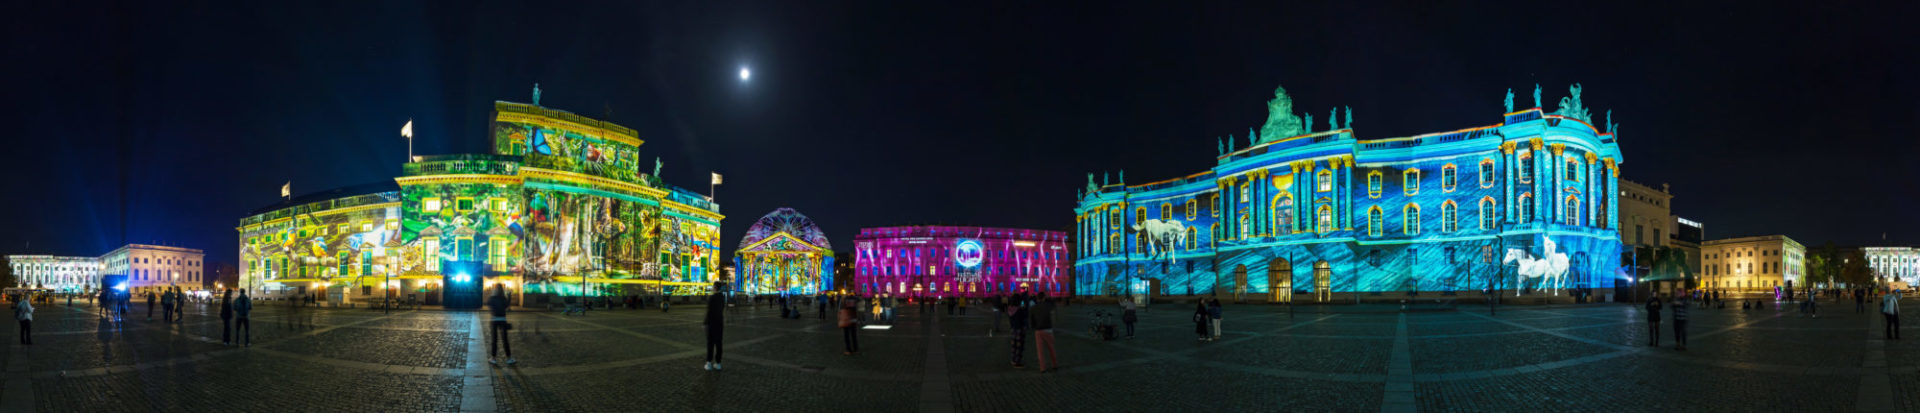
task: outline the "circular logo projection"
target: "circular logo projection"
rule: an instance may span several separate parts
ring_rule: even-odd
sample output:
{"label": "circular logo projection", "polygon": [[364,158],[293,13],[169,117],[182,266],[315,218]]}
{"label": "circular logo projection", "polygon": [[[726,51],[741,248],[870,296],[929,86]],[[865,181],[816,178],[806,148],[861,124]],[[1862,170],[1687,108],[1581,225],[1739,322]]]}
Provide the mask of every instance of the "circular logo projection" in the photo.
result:
{"label": "circular logo projection", "polygon": [[979,266],[984,257],[984,246],[980,241],[968,239],[959,241],[955,246],[953,250],[955,260],[958,265],[964,268],[973,268]]}

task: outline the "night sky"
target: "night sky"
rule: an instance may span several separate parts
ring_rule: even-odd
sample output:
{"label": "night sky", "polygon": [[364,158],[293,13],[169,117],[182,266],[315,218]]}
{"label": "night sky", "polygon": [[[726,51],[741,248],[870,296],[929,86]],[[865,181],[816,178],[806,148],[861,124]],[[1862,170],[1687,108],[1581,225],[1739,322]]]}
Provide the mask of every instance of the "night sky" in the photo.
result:
{"label": "night sky", "polygon": [[[1613,109],[1625,158],[1623,178],[1655,186],[1672,184],[1675,214],[1705,223],[1709,238],[1783,233],[1809,245],[1920,244],[1920,218],[1914,214],[1920,174],[1920,62],[1915,3],[1826,2],[1556,6],[1551,2],[1442,8],[1431,3],[1318,2],[1233,8],[1218,2],[1076,5],[778,2],[623,5],[610,2],[449,3],[357,2],[148,3],[42,2],[5,7],[4,119],[9,127],[1,253],[101,254],[127,241],[204,248],[211,263],[235,262],[238,219],[279,201],[279,185],[291,180],[296,194],[392,180],[406,155],[400,125],[415,120],[416,154],[489,153],[486,128],[493,100],[527,102],[534,82],[543,88],[542,105],[633,127],[646,142],[642,155],[662,157],[668,183],[704,191],[708,171],[722,172],[723,243],[730,251],[754,219],[785,205],[812,217],[844,252],[860,227],[935,223],[1061,229],[1071,228],[1073,197],[1089,172],[1125,170],[1132,184],[1180,176],[1212,167],[1216,138],[1258,127],[1277,84],[1324,127],[1328,108],[1352,106],[1356,135],[1367,140],[1496,124],[1507,88],[1524,108],[1538,82],[1549,110],[1578,81],[1596,118]],[[743,64],[755,74],[744,85],[736,75]]]}

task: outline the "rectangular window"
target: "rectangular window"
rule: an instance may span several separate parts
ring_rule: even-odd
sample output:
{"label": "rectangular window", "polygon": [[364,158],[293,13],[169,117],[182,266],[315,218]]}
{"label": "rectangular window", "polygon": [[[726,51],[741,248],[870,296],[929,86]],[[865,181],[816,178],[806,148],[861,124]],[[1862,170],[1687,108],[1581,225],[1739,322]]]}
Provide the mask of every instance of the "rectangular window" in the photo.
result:
{"label": "rectangular window", "polygon": [[442,258],[440,252],[440,246],[437,238],[433,237],[424,237],[422,243],[422,252],[421,256],[424,261],[427,271],[439,272],[440,262]]}
{"label": "rectangular window", "polygon": [[505,198],[491,198],[492,210],[503,213],[508,211],[508,200]]}
{"label": "rectangular window", "polygon": [[1367,183],[1368,181],[1368,196],[1374,198],[1378,198],[1382,192],[1383,182],[1383,174],[1378,171],[1373,171],[1368,174]]}
{"label": "rectangular window", "polygon": [[1238,191],[1238,195],[1239,203],[1247,203],[1248,199],[1249,185],[1244,183],[1239,186]]}
{"label": "rectangular window", "polygon": [[474,210],[475,205],[473,197],[461,197],[457,199],[456,210],[460,212],[468,212]]}
{"label": "rectangular window", "polygon": [[385,221],[386,230],[391,231],[398,230],[399,220],[390,218]]}
{"label": "rectangular window", "polygon": [[1486,160],[1481,163],[1479,168],[1481,185],[1482,188],[1488,188],[1492,186],[1494,178],[1494,163],[1490,160]]}
{"label": "rectangular window", "polygon": [[1448,165],[1442,169],[1442,182],[1441,182],[1443,191],[1452,191],[1455,187],[1457,183],[1457,168],[1453,167],[1453,165]]}
{"label": "rectangular window", "polygon": [[1420,171],[1417,169],[1412,169],[1403,172],[1403,190],[1406,195],[1414,195],[1418,194],[1419,189]]}
{"label": "rectangular window", "polygon": [[422,211],[428,213],[436,213],[440,211],[441,207],[441,199],[436,197],[428,197],[426,198],[422,198]]}

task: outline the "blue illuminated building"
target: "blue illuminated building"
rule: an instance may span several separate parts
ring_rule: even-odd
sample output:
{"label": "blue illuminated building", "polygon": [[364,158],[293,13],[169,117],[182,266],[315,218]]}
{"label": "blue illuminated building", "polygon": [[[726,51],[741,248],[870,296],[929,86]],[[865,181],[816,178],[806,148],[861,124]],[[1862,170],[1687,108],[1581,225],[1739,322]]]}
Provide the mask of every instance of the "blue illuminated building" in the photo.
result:
{"label": "blue illuminated building", "polygon": [[1479,297],[1488,290],[1506,295],[1574,296],[1614,287],[1620,247],[1617,232],[1617,175],[1622,159],[1610,125],[1596,127],[1580,102],[1577,84],[1554,112],[1541,110],[1536,87],[1534,108],[1514,110],[1510,91],[1506,111],[1497,123],[1423,135],[1367,139],[1356,136],[1349,109],[1345,126],[1334,111],[1323,131],[1313,131],[1312,116],[1296,117],[1284,90],[1277,90],[1267,122],[1244,138],[1241,150],[1227,136],[1211,169],[1178,178],[1132,185],[1090,175],[1075,210],[1078,233],[1075,292],[1085,296],[1151,292],[1155,295],[1216,295],[1252,301],[1339,302],[1372,299],[1400,299],[1409,295]]}

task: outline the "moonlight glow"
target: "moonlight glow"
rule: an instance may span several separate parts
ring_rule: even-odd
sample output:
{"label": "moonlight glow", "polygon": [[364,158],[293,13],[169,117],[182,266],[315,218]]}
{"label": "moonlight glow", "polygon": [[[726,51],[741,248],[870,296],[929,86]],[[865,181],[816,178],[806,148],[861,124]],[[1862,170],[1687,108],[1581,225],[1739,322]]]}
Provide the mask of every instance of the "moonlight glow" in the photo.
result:
{"label": "moonlight glow", "polygon": [[739,71],[739,77],[741,81],[745,81],[749,80],[751,76],[751,72],[749,68],[742,67]]}

